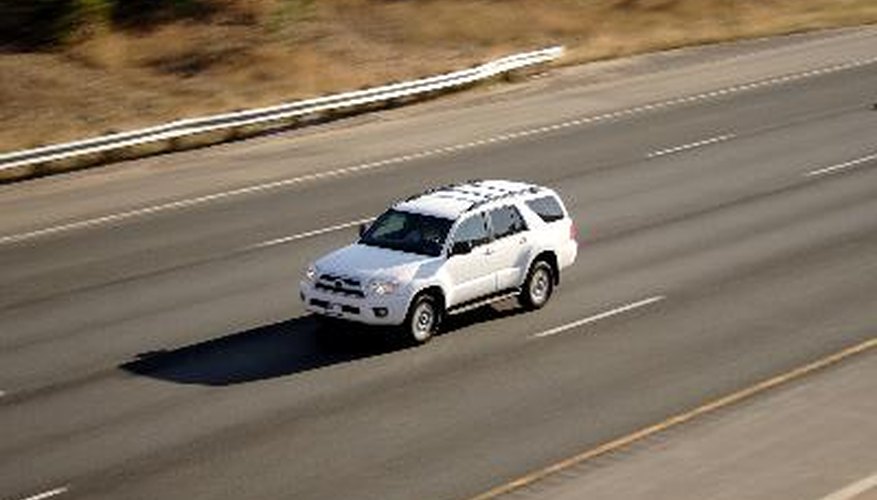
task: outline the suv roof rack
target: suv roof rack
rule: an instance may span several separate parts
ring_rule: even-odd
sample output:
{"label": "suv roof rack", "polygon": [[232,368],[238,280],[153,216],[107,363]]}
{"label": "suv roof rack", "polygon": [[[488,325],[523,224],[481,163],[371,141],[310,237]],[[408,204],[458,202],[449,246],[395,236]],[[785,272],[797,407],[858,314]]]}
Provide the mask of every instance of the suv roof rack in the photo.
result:
{"label": "suv roof rack", "polygon": [[[489,184],[482,179],[473,179],[430,188],[422,192],[408,197],[402,202],[410,202],[428,195],[436,195],[471,202],[470,206],[462,212],[468,212],[494,201],[527,193],[538,193],[542,188],[535,185],[527,185],[523,188],[513,189]],[[481,188],[482,192],[474,192],[465,188],[474,187]],[[473,197],[478,198],[472,201]]]}
{"label": "suv roof rack", "polygon": [[454,191],[461,187],[469,185],[477,185],[484,181],[481,179],[473,179],[460,182],[429,188],[420,193],[409,196],[403,201],[411,201],[427,195],[434,194],[443,191]]}
{"label": "suv roof rack", "polygon": [[501,192],[495,195],[489,195],[478,201],[474,202],[464,212],[468,212],[487,204],[504,198],[508,198],[526,193],[538,193],[541,188],[534,185],[528,187],[516,190],[510,190],[494,187],[491,188]]}

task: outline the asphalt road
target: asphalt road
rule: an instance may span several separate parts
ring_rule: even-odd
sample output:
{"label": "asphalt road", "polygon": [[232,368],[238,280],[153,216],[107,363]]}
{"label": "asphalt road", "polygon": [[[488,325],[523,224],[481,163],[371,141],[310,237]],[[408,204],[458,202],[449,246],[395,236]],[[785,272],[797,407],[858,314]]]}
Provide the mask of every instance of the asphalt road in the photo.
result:
{"label": "asphalt road", "polygon": [[[532,108],[534,127],[475,133],[462,121],[432,123],[455,141],[438,150],[419,135],[417,110],[388,124],[355,122],[299,137],[294,134],[181,155],[181,171],[166,167],[175,157],[163,157],[104,172],[40,180],[0,190],[0,267],[0,498],[18,499],[54,490],[59,498],[462,499],[599,443],[874,336],[877,312],[877,71],[874,29],[843,36],[742,45],[714,64],[696,53],[661,70],[660,60],[634,76],[604,75],[602,95],[619,93],[601,114],[577,115],[565,109]],[[297,302],[297,276],[308,260],[355,238],[350,223],[372,216],[390,202],[427,186],[469,178],[525,179],[559,189],[579,224],[581,254],[547,309],[522,315],[510,303],[460,316],[431,345],[409,350],[380,332],[342,331],[320,336]],[[346,138],[384,126],[387,164],[381,162],[380,146],[356,168],[268,185],[260,184],[334,168],[292,161],[299,153],[313,160],[345,150]],[[748,73],[756,66],[773,69],[817,48],[844,61],[858,49],[853,65],[807,60],[822,70],[777,80],[766,68],[760,81]],[[650,298],[649,304],[544,338],[539,333]],[[625,83],[654,88],[653,105],[622,107]],[[486,93],[467,110],[481,114],[488,105],[507,126],[511,103]],[[693,74],[697,84],[726,91],[705,94],[672,82]],[[414,141],[429,154],[394,156],[390,152]],[[548,102],[554,90],[549,82],[527,102]],[[214,180],[199,161],[224,163]],[[588,80],[563,99],[585,99]],[[735,77],[760,85],[727,89]],[[131,208],[139,187],[150,202]],[[170,194],[186,188],[189,198]]]}

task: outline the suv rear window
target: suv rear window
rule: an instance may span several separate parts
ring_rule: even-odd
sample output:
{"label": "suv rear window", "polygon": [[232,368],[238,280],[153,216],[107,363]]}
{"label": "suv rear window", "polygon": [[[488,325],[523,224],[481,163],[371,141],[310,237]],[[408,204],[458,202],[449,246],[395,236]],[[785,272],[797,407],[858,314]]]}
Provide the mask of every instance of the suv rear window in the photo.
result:
{"label": "suv rear window", "polygon": [[555,197],[551,196],[544,197],[526,201],[526,205],[538,215],[541,219],[547,223],[559,220],[564,218],[564,214],[563,209]]}

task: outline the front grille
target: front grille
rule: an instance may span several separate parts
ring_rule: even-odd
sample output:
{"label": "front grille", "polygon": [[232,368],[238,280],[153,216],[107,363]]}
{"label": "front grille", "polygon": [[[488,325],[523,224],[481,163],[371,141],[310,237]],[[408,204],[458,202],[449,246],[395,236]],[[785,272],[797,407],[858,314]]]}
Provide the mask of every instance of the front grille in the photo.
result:
{"label": "front grille", "polygon": [[352,287],[361,287],[361,281],[355,278],[332,274],[327,273],[320,276],[320,281],[334,282],[341,281],[346,285]]}
{"label": "front grille", "polygon": [[329,301],[325,301],[317,299],[310,299],[310,304],[324,309],[328,309],[330,305]]}
{"label": "front grille", "polygon": [[314,285],[316,289],[329,293],[347,296],[351,297],[364,298],[365,294],[362,288],[362,284],[360,280],[354,278],[330,274],[322,274]]}
{"label": "front grille", "polygon": [[[343,304],[339,306],[341,311],[348,314],[359,315],[361,311],[359,307],[348,305]],[[317,299],[311,299],[309,302],[311,305],[319,307],[328,310],[333,306],[330,302]]]}
{"label": "front grille", "polygon": [[320,283],[315,284],[316,289],[330,293],[354,297],[360,298],[364,298],[364,293],[360,290],[354,290],[342,287],[331,286]]}

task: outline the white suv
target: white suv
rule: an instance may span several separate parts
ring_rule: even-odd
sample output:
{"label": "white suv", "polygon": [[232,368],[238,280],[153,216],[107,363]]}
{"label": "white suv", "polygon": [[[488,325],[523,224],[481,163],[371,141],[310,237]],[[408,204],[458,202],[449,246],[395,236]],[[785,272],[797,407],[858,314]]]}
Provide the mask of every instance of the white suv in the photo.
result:
{"label": "white suv", "polygon": [[371,224],[360,228],[360,238],[356,243],[329,253],[307,267],[300,285],[300,294],[307,310],[321,316],[379,325],[402,325],[403,332],[414,342],[423,344],[433,336],[443,316],[471,309],[515,295],[524,307],[537,310],[548,301],[563,269],[573,263],[577,255],[576,228],[558,195],[548,188],[520,182],[489,180],[468,182],[433,189],[395,204]]}

